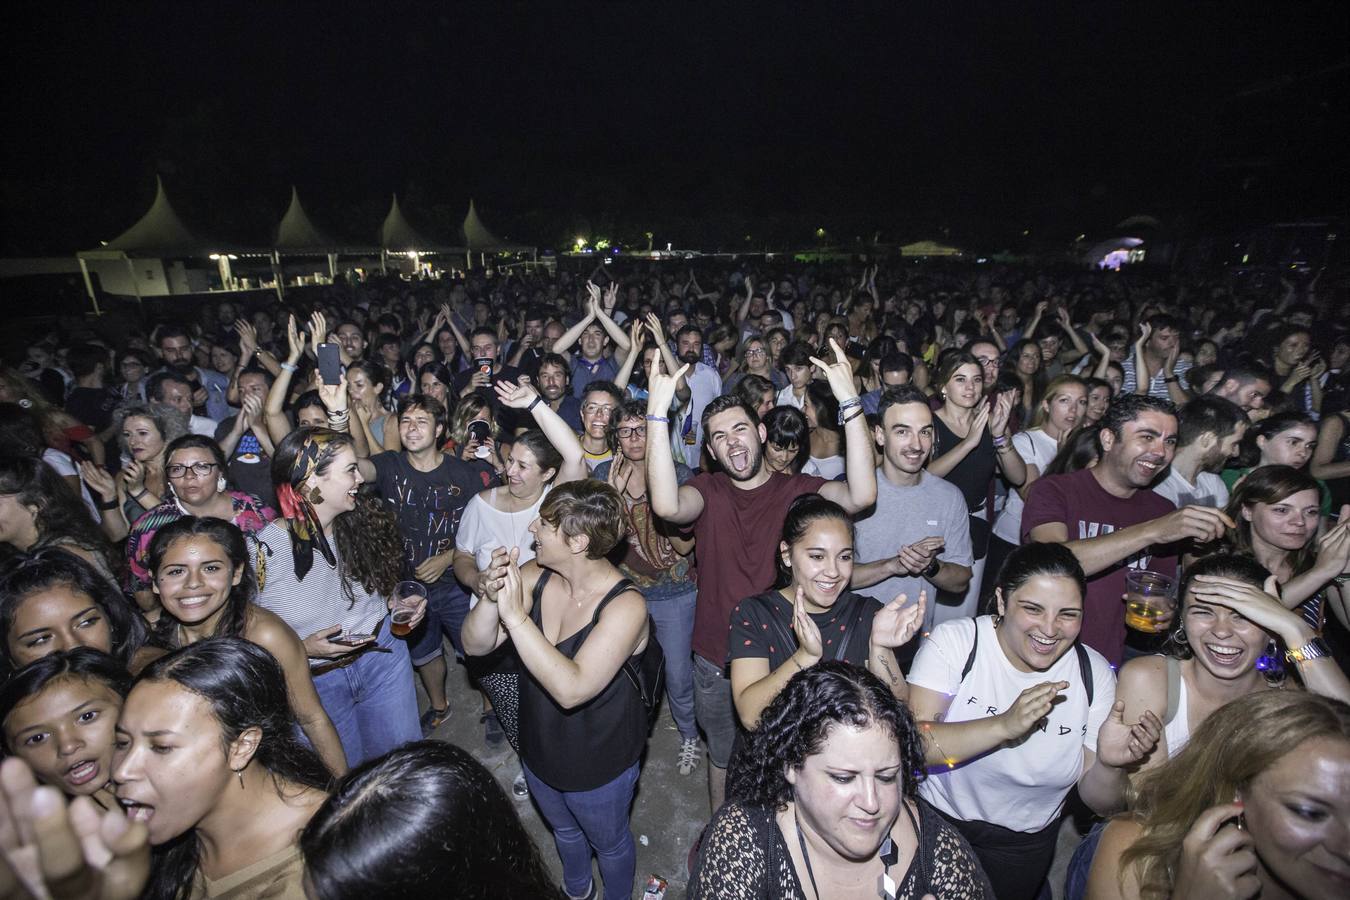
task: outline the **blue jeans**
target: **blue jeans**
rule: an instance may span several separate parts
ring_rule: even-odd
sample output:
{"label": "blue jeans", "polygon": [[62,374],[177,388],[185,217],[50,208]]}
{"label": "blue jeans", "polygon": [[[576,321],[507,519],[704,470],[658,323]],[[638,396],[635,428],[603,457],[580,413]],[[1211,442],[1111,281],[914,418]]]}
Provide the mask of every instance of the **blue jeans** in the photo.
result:
{"label": "blue jeans", "polygon": [[316,676],[314,682],[322,704],[337,731],[349,764],[352,768],[408,742],[421,739],[418,706],[409,654],[405,641],[392,635],[386,618],[376,642],[378,647],[387,648],[390,652],[366,651],[353,664]]}
{"label": "blue jeans", "polygon": [[469,611],[469,598],[456,581],[452,580],[426,585],[428,596],[427,611],[422,623],[408,638],[408,645],[413,665],[419,667],[433,660],[443,652],[443,637],[449,637],[458,659],[464,657],[461,636],[462,627]]}
{"label": "blue jeans", "polygon": [[723,674],[723,670],[701,656],[694,655],[695,700],[697,721],[704,733],[710,763],[721,770],[728,767],[737,736],[738,721],[732,697],[729,678]]}
{"label": "blue jeans", "polygon": [[630,826],[629,813],[639,773],[638,761],[613,780],[597,789],[579,792],[561,792],[542,782],[522,762],[522,767],[531,794],[552,833],[563,868],[563,887],[573,897],[585,897],[591,885],[591,856],[593,850],[598,862],[605,900],[631,899],[636,871],[636,849]]}
{"label": "blue jeans", "polygon": [[647,602],[647,608],[655,626],[656,636],[664,653],[665,663],[666,689],[673,718],[683,739],[696,739],[698,735],[694,709],[694,687],[691,643],[697,592],[694,588],[688,592],[668,599]]}

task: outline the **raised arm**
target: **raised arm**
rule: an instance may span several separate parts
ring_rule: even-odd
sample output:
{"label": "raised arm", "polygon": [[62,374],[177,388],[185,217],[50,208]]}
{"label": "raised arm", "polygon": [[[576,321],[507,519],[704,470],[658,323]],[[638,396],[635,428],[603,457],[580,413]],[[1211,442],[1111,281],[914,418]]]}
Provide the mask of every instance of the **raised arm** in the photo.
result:
{"label": "raised arm", "polygon": [[989,422],[991,411],[988,404],[981,404],[971,421],[966,437],[961,440],[951,449],[931,460],[927,468],[930,473],[944,478],[972,452],[979,443]]}
{"label": "raised arm", "polygon": [[837,503],[852,514],[875,504],[877,492],[876,474],[871,437],[856,389],[851,366],[841,348],[832,338],[830,344],[836,361],[830,365],[815,357],[811,357],[812,364],[825,373],[844,418],[846,470],[846,483],[828,482],[819,489],[820,495]]}
{"label": "raised arm", "polygon": [[629,349],[622,362],[615,377],[615,384],[622,389],[627,388],[631,380],[632,372],[641,355],[643,347],[642,334],[645,326],[639,318],[634,317],[630,325]]}
{"label": "raised arm", "polygon": [[294,315],[289,315],[287,326],[288,352],[286,360],[280,365],[278,374],[268,392],[264,412],[266,429],[274,442],[280,442],[291,431],[291,424],[284,411],[286,400],[289,394],[294,374],[298,368],[298,363],[304,352],[304,342],[298,330]]}
{"label": "raised arm", "polygon": [[660,354],[655,354],[648,377],[648,400],[646,420],[648,435],[646,458],[648,490],[652,510],[656,515],[670,523],[681,525],[692,523],[702,513],[704,505],[702,495],[689,485],[679,486],[670,442],[669,427],[669,413],[677,382],[689,368],[687,364],[672,375],[663,374]]}
{"label": "raised arm", "polygon": [[[609,336],[618,350],[628,354],[631,345],[628,337],[620,327],[614,321],[601,302],[599,288],[588,284],[588,288],[592,289],[590,301],[596,319]],[[614,282],[604,296],[606,301],[613,299],[617,303],[617,282]]]}
{"label": "raised arm", "polygon": [[1151,333],[1151,326],[1147,323],[1140,323],[1140,336],[1133,345],[1133,352],[1135,375],[1135,384],[1132,389],[1134,393],[1145,395],[1149,393],[1152,373],[1148,371],[1144,349],[1146,343]]}
{"label": "raised arm", "polygon": [[519,382],[498,381],[495,388],[498,399],[506,407],[529,412],[545,436],[564,459],[555,480],[555,484],[586,478],[589,473],[582,448],[575,433],[549,406],[529,383],[527,377],[522,377]]}
{"label": "raised arm", "polygon": [[[582,332],[596,318],[596,311],[593,305],[587,301],[585,315],[575,324],[564,332],[554,343],[552,352],[565,356],[569,353],[568,349],[578,340]],[[594,286],[588,282],[588,287]]]}

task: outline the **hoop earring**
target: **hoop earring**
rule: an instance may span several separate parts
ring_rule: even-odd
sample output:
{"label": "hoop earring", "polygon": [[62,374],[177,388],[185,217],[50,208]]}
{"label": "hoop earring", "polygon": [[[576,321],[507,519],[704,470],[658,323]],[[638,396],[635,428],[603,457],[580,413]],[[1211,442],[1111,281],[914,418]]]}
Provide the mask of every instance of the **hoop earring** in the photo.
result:
{"label": "hoop earring", "polygon": [[1183,645],[1188,645],[1188,637],[1185,631],[1183,624],[1176,629],[1173,640],[1177,643]]}
{"label": "hoop earring", "polygon": [[243,774],[243,768],[235,770],[235,773],[238,777],[241,789],[245,789],[244,779]]}
{"label": "hoop earring", "polygon": [[999,627],[1004,618],[1003,614],[995,614],[993,617],[993,627],[996,631]]}

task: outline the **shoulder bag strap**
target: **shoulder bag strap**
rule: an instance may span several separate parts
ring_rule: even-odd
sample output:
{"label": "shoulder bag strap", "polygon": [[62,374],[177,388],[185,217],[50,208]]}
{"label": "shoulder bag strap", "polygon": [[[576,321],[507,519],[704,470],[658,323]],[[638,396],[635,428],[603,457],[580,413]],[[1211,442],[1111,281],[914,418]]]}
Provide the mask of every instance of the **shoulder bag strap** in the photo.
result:
{"label": "shoulder bag strap", "polygon": [[1081,674],[1089,706],[1094,702],[1095,690],[1095,682],[1090,657],[1081,642],[1075,641],[1074,646],[1078,659]]}

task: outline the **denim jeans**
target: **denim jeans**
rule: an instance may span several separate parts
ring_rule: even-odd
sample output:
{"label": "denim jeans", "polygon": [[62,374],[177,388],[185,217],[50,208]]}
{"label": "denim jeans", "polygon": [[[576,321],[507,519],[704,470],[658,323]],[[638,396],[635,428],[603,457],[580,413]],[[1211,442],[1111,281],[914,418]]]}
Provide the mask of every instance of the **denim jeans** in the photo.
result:
{"label": "denim jeans", "polygon": [[353,767],[408,742],[422,739],[411,662],[405,641],[392,635],[386,618],[375,644],[390,651],[371,650],[364,653],[352,664],[317,676],[314,682],[322,704],[337,731],[349,765]]}
{"label": "denim jeans", "polygon": [[683,739],[697,739],[694,705],[693,663],[691,646],[697,591],[693,589],[688,592],[665,600],[648,601],[647,608],[655,626],[656,636],[664,653],[665,663],[666,689],[673,718]]}
{"label": "denim jeans", "polygon": [[630,810],[638,778],[640,762],[636,762],[611,782],[590,791],[561,792],[542,782],[522,763],[529,790],[552,834],[563,868],[563,887],[573,897],[586,896],[591,884],[591,856],[593,851],[598,861],[604,897],[608,900],[631,898],[636,871],[636,848],[630,826]]}
{"label": "denim jeans", "polygon": [[725,677],[722,669],[700,656],[694,655],[695,704],[697,720],[705,735],[708,754],[711,764],[723,770],[728,767],[737,735],[738,721],[733,702],[729,678]]}
{"label": "denim jeans", "polygon": [[461,631],[469,610],[469,598],[456,581],[452,580],[426,585],[428,596],[427,611],[422,623],[409,635],[408,645],[413,665],[419,667],[433,660],[442,653],[444,637],[449,637],[457,658],[463,658]]}

